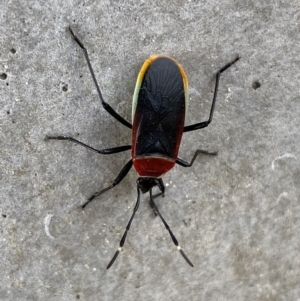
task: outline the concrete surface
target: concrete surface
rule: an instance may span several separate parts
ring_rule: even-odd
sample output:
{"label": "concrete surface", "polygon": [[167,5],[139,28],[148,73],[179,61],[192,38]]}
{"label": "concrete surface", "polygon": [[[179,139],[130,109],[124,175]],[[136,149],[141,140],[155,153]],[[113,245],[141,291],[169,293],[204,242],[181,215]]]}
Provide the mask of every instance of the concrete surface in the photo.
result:
{"label": "concrete surface", "polygon": [[[9,1],[1,0],[0,5],[0,78],[1,109],[0,148],[1,191],[0,300],[230,300],[300,300],[300,205],[299,135],[300,115],[299,77],[300,63],[300,6],[298,0],[284,1],[127,1]],[[45,134],[69,134],[99,149],[130,143],[130,131],[115,121],[101,107],[82,52],[66,30],[69,24],[86,45],[104,96],[108,103],[127,119],[131,119],[131,100],[137,74],[144,60],[152,53],[164,53],[174,56],[184,67],[189,77],[191,98],[187,124],[205,120],[208,116],[216,71],[239,54],[242,59],[222,75],[216,109],[212,124],[206,129],[185,134],[179,156],[188,161],[197,148],[220,151],[217,157],[200,156],[189,170],[178,166],[164,177],[167,189],[165,198],[157,200],[160,210],[195,266],[190,268],[177,252],[161,222],[148,207],[148,195],[143,195],[142,202],[126,241],[124,249],[111,269],[106,272],[106,266],[116,249],[136,200],[135,173],[133,169],[120,185],[92,203],[84,211],[78,208],[90,195],[111,182],[130,157],[130,152],[104,157],[68,142],[44,141]]]}

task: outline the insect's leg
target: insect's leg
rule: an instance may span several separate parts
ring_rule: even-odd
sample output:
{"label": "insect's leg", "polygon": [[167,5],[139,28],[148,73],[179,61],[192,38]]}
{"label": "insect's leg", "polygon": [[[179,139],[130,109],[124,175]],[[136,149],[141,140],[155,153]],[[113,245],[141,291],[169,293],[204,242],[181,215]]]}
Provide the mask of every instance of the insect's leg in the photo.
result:
{"label": "insect's leg", "polygon": [[137,192],[138,196],[137,197],[137,201],[133,210],[133,212],[131,217],[126,227],[126,229],[123,235],[119,244],[119,246],[116,252],[111,260],[107,266],[107,269],[109,269],[115,261],[119,254],[122,250],[122,248],[125,242],[127,234],[129,230],[133,219],[137,210],[138,210],[140,202],[140,190],[141,189],[137,188]]}
{"label": "insect's leg", "polygon": [[183,257],[189,265],[193,267],[193,265],[189,258],[187,256],[179,245],[178,241],[171,230],[169,226],[164,219],[160,213],[158,209],[158,208],[154,202],[152,194],[152,189],[150,189],[150,201],[152,204],[153,208],[162,221],[165,227],[168,231],[171,237],[173,242],[176,246],[178,250]]}
{"label": "insect's leg", "polygon": [[131,129],[132,125],[122,117],[108,104],[104,101],[101,91],[96,79],[88,54],[87,50],[83,44],[79,39],[74,33],[70,27],[69,26],[69,30],[73,38],[81,48],[83,50],[85,58],[87,62],[88,66],[90,72],[96,88],[103,107],[106,111],[121,123],[127,127]]}
{"label": "insect's leg", "polygon": [[111,189],[120,183],[128,173],[131,168],[133,163],[131,158],[131,160],[127,162],[127,164],[123,167],[121,171],[111,185],[95,193],[88,199],[86,203],[85,203],[81,206],[83,210],[95,197],[96,197]]}
{"label": "insect's leg", "polygon": [[154,199],[162,195],[164,197],[165,190],[165,186],[162,179],[160,178],[158,179],[157,180],[157,185],[159,189],[162,192],[156,193],[158,194],[153,195],[153,199]]}
{"label": "insect's leg", "polygon": [[165,187],[163,181],[160,177],[158,180],[158,184],[157,185],[161,191],[161,193],[164,197]]}
{"label": "insect's leg", "polygon": [[216,100],[220,77],[222,73],[235,63],[235,62],[239,60],[239,57],[238,57],[234,59],[234,60],[227,64],[217,72],[213,99],[211,108],[210,113],[209,119],[206,121],[202,122],[187,126],[184,127],[184,132],[192,131],[207,127],[211,122],[212,120],[215,107]]}
{"label": "insect's leg", "polygon": [[127,145],[118,147],[110,148],[106,149],[98,150],[74,138],[67,136],[46,136],[45,140],[66,140],[77,144],[87,148],[96,152],[100,154],[104,154],[104,155],[108,154],[112,154],[122,152],[131,149],[131,145]]}
{"label": "insect's leg", "polygon": [[191,167],[193,164],[196,158],[200,153],[203,154],[213,155],[217,155],[218,152],[207,152],[209,151],[199,149],[198,151],[197,149],[190,163],[187,162],[179,158],[176,159],[176,163],[184,167]]}
{"label": "insect's leg", "polygon": [[[160,191],[160,192],[152,196],[153,200],[154,199],[160,196],[164,197],[165,189],[165,187],[162,179],[160,178],[158,179],[157,180],[157,185]],[[153,203],[151,201],[151,197],[150,200],[149,204],[150,206],[153,210],[155,215],[157,215],[157,214],[153,206]]]}

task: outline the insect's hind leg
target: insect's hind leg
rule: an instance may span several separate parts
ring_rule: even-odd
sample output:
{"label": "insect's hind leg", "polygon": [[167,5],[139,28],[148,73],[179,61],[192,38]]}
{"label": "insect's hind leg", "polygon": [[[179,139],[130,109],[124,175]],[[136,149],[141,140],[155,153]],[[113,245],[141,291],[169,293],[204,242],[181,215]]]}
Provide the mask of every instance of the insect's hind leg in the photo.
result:
{"label": "insect's hind leg", "polygon": [[105,102],[103,97],[99,86],[97,81],[91,64],[90,61],[87,50],[83,44],[80,40],[75,34],[71,28],[69,26],[69,30],[73,38],[83,51],[84,53],[85,58],[87,62],[90,73],[94,82],[96,88],[102,105],[105,110],[117,120],[121,123],[127,127],[131,129],[132,125],[117,113],[109,104]]}
{"label": "insect's hind leg", "polygon": [[217,72],[216,77],[215,87],[214,92],[212,104],[209,119],[206,121],[202,122],[187,126],[184,127],[184,132],[192,131],[204,128],[208,126],[211,122],[212,120],[216,102],[218,89],[220,77],[222,73],[239,60],[239,56],[235,58],[235,59],[224,66]]}
{"label": "insect's hind leg", "polygon": [[216,155],[217,155],[218,152],[217,151],[215,152],[209,152],[205,150],[197,149],[191,161],[189,162],[186,161],[179,158],[176,159],[176,163],[181,166],[186,167],[191,167],[193,164],[195,160],[199,154]]}

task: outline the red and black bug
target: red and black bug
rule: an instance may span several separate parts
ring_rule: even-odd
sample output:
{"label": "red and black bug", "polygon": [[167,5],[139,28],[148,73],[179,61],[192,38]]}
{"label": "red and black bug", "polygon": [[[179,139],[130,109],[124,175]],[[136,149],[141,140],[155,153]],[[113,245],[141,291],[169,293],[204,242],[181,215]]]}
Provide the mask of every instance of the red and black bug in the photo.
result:
{"label": "red and black bug", "polygon": [[[96,197],[120,183],[127,174],[133,165],[139,176],[137,180],[137,200],[131,217],[114,256],[108,265],[107,270],[114,263],[124,244],[133,219],[140,203],[140,192],[145,193],[149,191],[150,195],[150,204],[165,226],[178,250],[190,266],[194,266],[180,246],[169,226],[160,213],[153,199],[160,195],[164,195],[165,187],[161,178],[166,173],[177,163],[184,167],[191,167],[199,153],[216,155],[216,153],[198,149],[189,163],[177,157],[183,132],[193,131],[207,127],[212,120],[215,106],[220,75],[240,58],[238,57],[227,64],[217,72],[213,100],[208,120],[187,126],[184,125],[189,99],[187,77],[182,67],[173,58],[163,55],[153,55],[145,61],[138,75],[133,97],[132,112],[132,125],[122,117],[104,101],[85,47],[69,27],[73,38],[82,49],[103,107],[110,114],[121,123],[132,130],[132,144],[108,149],[98,150],[71,137],[65,136],[47,136],[46,139],[67,140],[88,148],[100,154],[113,154],[131,149],[131,158],[123,168],[111,185],[93,194],[82,207],[83,208]],[[161,192],[156,195],[152,195],[152,189],[156,185]]]}

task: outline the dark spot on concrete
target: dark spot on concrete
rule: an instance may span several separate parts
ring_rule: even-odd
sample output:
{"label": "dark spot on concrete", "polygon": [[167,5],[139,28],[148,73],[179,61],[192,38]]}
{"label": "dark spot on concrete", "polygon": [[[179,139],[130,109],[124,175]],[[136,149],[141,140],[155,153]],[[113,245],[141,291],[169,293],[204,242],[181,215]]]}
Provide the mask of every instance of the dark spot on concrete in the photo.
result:
{"label": "dark spot on concrete", "polygon": [[7,76],[7,74],[6,73],[2,73],[1,75],[0,73],[0,79],[2,80],[6,80]]}
{"label": "dark spot on concrete", "polygon": [[68,90],[68,86],[66,83],[64,86],[63,84],[62,90],[65,92],[69,91]]}
{"label": "dark spot on concrete", "polygon": [[252,84],[252,88],[255,90],[261,87],[261,85],[259,81],[254,81]]}

